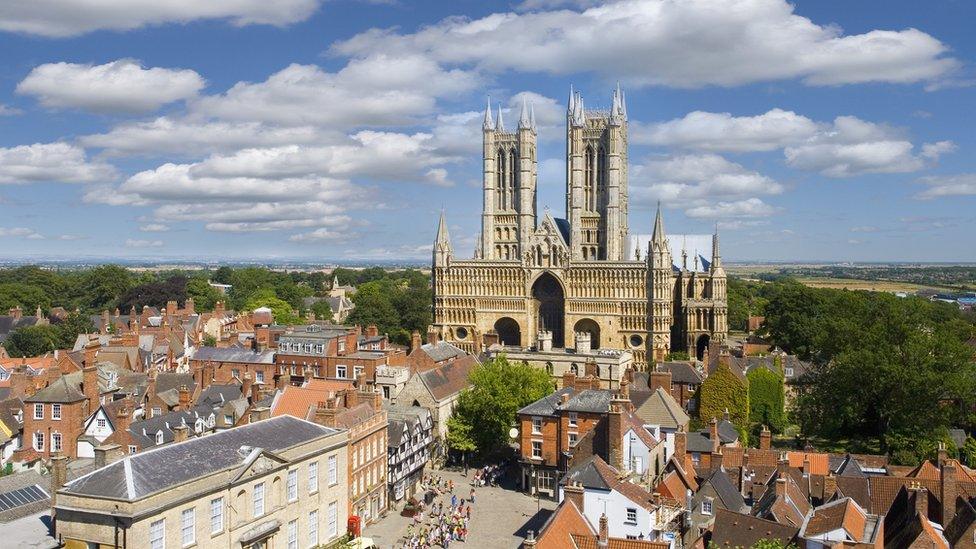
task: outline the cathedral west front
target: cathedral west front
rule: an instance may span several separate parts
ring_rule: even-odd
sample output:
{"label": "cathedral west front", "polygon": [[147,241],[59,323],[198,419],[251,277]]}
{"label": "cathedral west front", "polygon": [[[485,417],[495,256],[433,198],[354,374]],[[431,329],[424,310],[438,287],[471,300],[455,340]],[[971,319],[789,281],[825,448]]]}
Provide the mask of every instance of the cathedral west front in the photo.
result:
{"label": "cathedral west front", "polygon": [[483,123],[483,195],[481,235],[472,260],[456,258],[442,213],[433,250],[432,278],[434,301],[430,334],[470,352],[480,352],[486,340],[521,348],[536,347],[540,337],[551,339],[553,348],[573,348],[578,334],[589,334],[591,349],[626,349],[633,353],[636,367],[662,360],[672,351],[686,351],[700,357],[709,342],[724,342],[727,335],[726,275],[722,267],[717,233],[712,236],[710,258],[693,254],[694,268],[689,268],[687,251],[673,252],[659,207],[646,249],[628,255],[628,182],[627,109],[624,94],[617,88],[612,94],[610,111],[586,110],[581,93],[570,92],[566,118],[567,137],[565,218],[554,218],[547,209],[540,214],[536,202],[537,177],[536,128],[533,110],[524,103],[515,129],[506,130],[500,108],[496,118],[488,104]]}

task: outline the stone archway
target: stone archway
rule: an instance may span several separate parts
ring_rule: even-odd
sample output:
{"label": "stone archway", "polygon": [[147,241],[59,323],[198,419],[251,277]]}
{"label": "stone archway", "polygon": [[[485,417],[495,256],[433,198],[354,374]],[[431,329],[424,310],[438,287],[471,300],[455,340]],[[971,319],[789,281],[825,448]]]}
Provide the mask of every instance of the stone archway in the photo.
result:
{"label": "stone archway", "polygon": [[555,276],[546,271],[535,281],[532,287],[532,296],[535,301],[536,325],[540,331],[551,331],[553,338],[553,347],[565,347],[564,327],[565,299],[562,286]]}
{"label": "stone archway", "polygon": [[695,349],[695,356],[698,360],[702,360],[704,356],[705,351],[708,347],[710,340],[710,336],[707,334],[703,334],[698,337],[696,342]]}
{"label": "stone archway", "polygon": [[517,321],[509,317],[503,317],[495,321],[494,328],[499,338],[499,342],[504,345],[515,346],[521,346],[521,330]]}
{"label": "stone archway", "polygon": [[575,324],[574,329],[575,332],[585,332],[590,334],[591,340],[590,347],[595,350],[600,348],[600,328],[597,322],[591,319],[581,319]]}

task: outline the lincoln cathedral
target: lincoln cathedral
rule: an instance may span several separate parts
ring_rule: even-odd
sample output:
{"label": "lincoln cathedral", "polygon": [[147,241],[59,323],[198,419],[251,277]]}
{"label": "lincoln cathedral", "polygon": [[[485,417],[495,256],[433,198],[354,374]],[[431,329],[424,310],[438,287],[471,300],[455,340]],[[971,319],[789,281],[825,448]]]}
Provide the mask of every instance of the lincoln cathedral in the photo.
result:
{"label": "lincoln cathedral", "polygon": [[682,351],[701,357],[708,344],[725,342],[727,334],[726,276],[720,258],[717,231],[712,237],[710,257],[693,253],[693,266],[689,269],[687,250],[672,249],[659,206],[645,251],[639,248],[629,255],[627,110],[625,97],[618,87],[612,94],[610,110],[586,110],[581,93],[571,91],[566,116],[567,136],[565,218],[554,218],[547,209],[540,215],[536,205],[537,171],[536,123],[533,108],[523,103],[515,131],[506,130],[500,106],[495,117],[489,101],[483,121],[483,202],[481,235],[472,260],[456,258],[442,213],[433,250],[434,315],[429,335],[477,353],[487,340],[524,348],[536,347],[540,334],[551,338],[553,347],[572,348],[578,335],[588,333],[592,349],[626,349],[632,352],[637,366],[664,359],[669,352]]}

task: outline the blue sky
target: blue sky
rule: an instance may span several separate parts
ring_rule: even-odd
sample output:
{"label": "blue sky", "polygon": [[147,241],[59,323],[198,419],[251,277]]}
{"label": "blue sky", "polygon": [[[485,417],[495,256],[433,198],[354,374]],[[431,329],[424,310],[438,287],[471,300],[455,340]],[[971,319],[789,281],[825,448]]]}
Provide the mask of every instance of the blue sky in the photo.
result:
{"label": "blue sky", "polygon": [[409,259],[428,257],[439,209],[445,208],[457,253],[471,254],[480,222],[480,119],[487,94],[504,106],[508,125],[514,126],[522,99],[532,102],[539,120],[539,203],[561,217],[564,200],[564,107],[570,84],[582,91],[587,107],[607,106],[616,81],[626,90],[630,141],[631,231],[647,232],[656,200],[663,200],[668,231],[694,233],[721,226],[724,255],[731,260],[972,261],[976,258],[976,133],[974,3],[958,0],[914,1],[650,0],[527,0],[521,3],[306,0],[229,0],[216,6],[194,1],[105,0],[94,10],[86,0],[44,0],[0,5],[0,240],[3,256],[210,258]]}

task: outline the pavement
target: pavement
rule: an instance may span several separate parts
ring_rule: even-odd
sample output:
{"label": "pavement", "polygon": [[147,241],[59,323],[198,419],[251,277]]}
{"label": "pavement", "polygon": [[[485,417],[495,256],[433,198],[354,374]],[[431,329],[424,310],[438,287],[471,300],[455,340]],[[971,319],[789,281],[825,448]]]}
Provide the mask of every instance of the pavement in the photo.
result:
{"label": "pavement", "polygon": [[49,535],[50,513],[48,509],[44,511],[5,523],[0,523],[0,531],[2,531],[2,540],[0,546],[11,549],[48,549],[58,547],[56,540]]}
{"label": "pavement", "polygon": [[[466,541],[462,543],[456,542],[451,544],[452,549],[490,549],[519,547],[530,529],[538,531],[554,510],[557,503],[544,499],[539,500],[516,490],[514,477],[511,470],[498,487],[475,487],[476,495]],[[401,516],[400,511],[391,509],[385,517],[365,528],[363,535],[371,538],[380,549],[399,548],[412,519]],[[446,470],[436,470],[433,474],[455,482],[455,493],[460,497],[469,497],[474,469],[466,477],[460,471]],[[435,498],[435,503],[439,501],[449,508],[451,493]],[[398,508],[402,509],[403,502],[399,502]]]}

